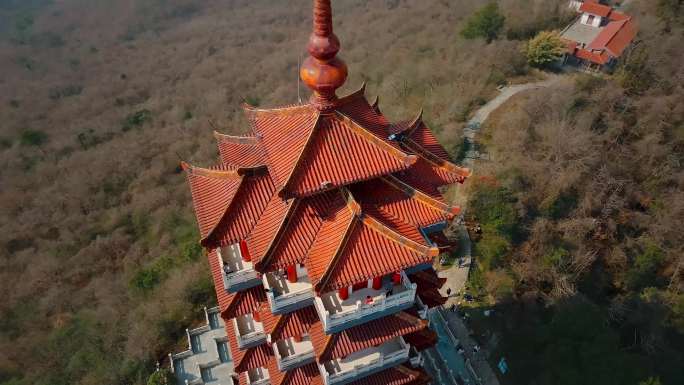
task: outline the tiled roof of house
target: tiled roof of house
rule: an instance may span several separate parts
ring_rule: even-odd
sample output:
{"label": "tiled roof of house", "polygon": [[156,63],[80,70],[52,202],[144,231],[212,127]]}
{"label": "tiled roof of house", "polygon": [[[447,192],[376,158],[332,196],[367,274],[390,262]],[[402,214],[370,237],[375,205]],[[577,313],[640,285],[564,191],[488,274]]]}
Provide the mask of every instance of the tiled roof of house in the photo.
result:
{"label": "tiled roof of house", "polygon": [[580,12],[588,13],[599,16],[606,17],[612,12],[612,7],[604,5],[597,2],[593,2],[585,1],[580,7]]}
{"label": "tiled roof of house", "polygon": [[192,166],[186,163],[182,163],[182,166],[186,171],[187,178],[190,186],[195,211],[201,238],[204,239],[211,233],[225,214],[228,207],[233,200],[242,182],[243,178],[236,170],[221,166],[214,169],[206,169]]}
{"label": "tiled roof of house", "polygon": [[607,24],[592,43],[587,48],[590,50],[607,50],[612,57],[619,57],[636,36],[637,31],[631,18],[616,21],[612,21]]}
{"label": "tiled roof of house", "polygon": [[231,356],[234,366],[234,370],[237,374],[248,370],[260,367],[266,367],[273,356],[273,352],[269,344],[264,344],[245,349],[240,349],[237,342],[237,338],[233,323],[231,320],[224,317],[224,321],[228,340],[231,351]]}
{"label": "tiled roof of house", "polygon": [[311,363],[282,373],[278,368],[276,359],[272,358],[268,365],[270,380],[270,385],[322,385],[323,382],[320,376],[320,372],[316,363]]}
{"label": "tiled roof of house", "polygon": [[287,338],[301,336],[308,333],[312,325],[320,320],[313,305],[291,312],[283,314],[273,314],[267,303],[263,303],[260,312],[261,320],[263,324],[265,333],[271,335],[271,341],[274,342]]}
{"label": "tiled roof of house", "polygon": [[348,385],[424,385],[430,383],[430,377],[421,369],[411,369],[403,365],[399,365],[382,371],[377,373],[349,383]]}
{"label": "tiled roof of house", "polygon": [[314,324],[310,331],[311,339],[319,363],[345,357],[352,353],[360,351],[370,347],[379,345],[393,338],[427,328],[427,322],[405,312],[400,312],[353,327],[334,334],[325,334],[321,321]]}
{"label": "tiled roof of house", "polygon": [[395,218],[403,222],[412,224],[418,227],[424,227],[453,218],[460,211],[458,207],[448,205],[443,202],[423,193],[393,176],[382,177],[349,186],[355,198],[364,208],[372,206],[389,217]]}
{"label": "tiled roof of house", "polygon": [[222,317],[229,319],[243,315],[252,313],[258,310],[262,303],[266,301],[266,297],[264,289],[262,286],[257,286],[231,294],[227,295],[224,302],[219,301],[219,305]]}
{"label": "tiled roof of house", "polygon": [[235,136],[223,134],[215,131],[214,135],[217,141],[222,164],[230,166],[249,167],[253,167],[265,164],[266,160],[264,151],[256,136]]}
{"label": "tiled roof of house", "polygon": [[191,189],[195,211],[200,230],[202,244],[207,247],[223,246],[236,243],[247,236],[253,227],[269,201],[276,192],[275,187],[265,167],[243,168],[237,169],[222,165],[214,169],[207,169],[196,167],[183,163]]}

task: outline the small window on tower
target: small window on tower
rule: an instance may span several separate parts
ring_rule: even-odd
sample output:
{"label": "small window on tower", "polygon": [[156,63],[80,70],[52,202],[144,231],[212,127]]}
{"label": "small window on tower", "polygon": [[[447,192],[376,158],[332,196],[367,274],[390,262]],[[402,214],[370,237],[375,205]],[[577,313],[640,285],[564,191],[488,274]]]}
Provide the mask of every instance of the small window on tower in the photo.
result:
{"label": "small window on tower", "polygon": [[595,16],[593,15],[589,15],[587,20],[587,24],[592,25],[593,25],[594,20]]}

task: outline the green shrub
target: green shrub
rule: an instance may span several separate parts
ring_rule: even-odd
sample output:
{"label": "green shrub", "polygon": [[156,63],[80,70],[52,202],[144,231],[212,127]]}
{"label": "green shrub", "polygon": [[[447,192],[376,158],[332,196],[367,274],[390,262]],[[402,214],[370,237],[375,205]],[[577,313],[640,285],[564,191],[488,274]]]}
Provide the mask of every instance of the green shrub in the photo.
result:
{"label": "green shrub", "polygon": [[124,119],[122,126],[122,131],[126,132],[134,128],[138,128],[147,122],[151,121],[152,117],[151,110],[143,109],[130,114]]}
{"label": "green shrub", "polygon": [[483,228],[491,227],[494,231],[508,240],[512,241],[516,239],[519,233],[518,218],[514,205],[517,200],[507,188],[499,186],[493,186],[482,184],[476,186],[468,204],[472,214],[476,216]]}
{"label": "green shrub", "polygon": [[172,373],[167,369],[159,369],[150,375],[147,381],[147,385],[171,385],[175,384],[175,379]]}
{"label": "green shrub", "polygon": [[635,290],[651,286],[656,286],[660,284],[657,272],[665,261],[665,256],[660,248],[656,244],[647,239],[644,246],[642,252],[635,257],[632,268],[627,273],[627,282],[629,287]]}
{"label": "green shrub", "polygon": [[497,38],[504,25],[505,17],[499,12],[499,8],[497,2],[491,2],[474,13],[468,20],[465,27],[461,32],[461,35],[467,39],[485,38],[488,43]]}
{"label": "green shrub", "polygon": [[40,146],[44,144],[48,141],[48,135],[42,131],[34,130],[27,130],[21,133],[20,140],[20,144],[23,146]]}

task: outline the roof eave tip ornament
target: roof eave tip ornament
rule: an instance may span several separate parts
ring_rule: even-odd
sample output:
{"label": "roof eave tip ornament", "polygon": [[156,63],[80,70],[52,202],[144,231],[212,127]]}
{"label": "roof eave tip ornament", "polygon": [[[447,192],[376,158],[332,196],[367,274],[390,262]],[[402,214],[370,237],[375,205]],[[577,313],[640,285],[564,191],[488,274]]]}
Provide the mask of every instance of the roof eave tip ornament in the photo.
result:
{"label": "roof eave tip ornament", "polygon": [[300,71],[300,76],[302,80],[313,92],[311,103],[319,109],[324,110],[333,108],[337,100],[336,90],[344,84],[348,74],[346,64],[336,56],[340,49],[340,41],[333,32],[331,0],[314,0],[313,7],[313,31],[310,36],[307,48],[310,55],[302,64]]}

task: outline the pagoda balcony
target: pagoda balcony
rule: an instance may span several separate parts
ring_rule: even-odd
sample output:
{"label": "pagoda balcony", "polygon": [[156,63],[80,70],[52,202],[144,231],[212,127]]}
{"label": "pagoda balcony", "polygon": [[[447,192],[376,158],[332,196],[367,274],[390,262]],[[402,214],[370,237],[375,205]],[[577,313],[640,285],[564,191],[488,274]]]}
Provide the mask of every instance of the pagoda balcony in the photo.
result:
{"label": "pagoda balcony", "polygon": [[384,343],[378,346],[366,349],[353,353],[346,357],[341,359],[332,360],[319,365],[319,369],[321,373],[325,385],[343,385],[391,367],[393,367],[407,361],[409,357],[410,346],[399,336]]}
{"label": "pagoda balcony", "polygon": [[312,304],[314,296],[313,287],[308,276],[307,269],[301,266],[291,266],[284,272],[279,271],[266,273],[262,277],[264,286],[271,309],[272,313],[277,314],[287,313]]}
{"label": "pagoda balcony", "polygon": [[262,367],[250,369],[242,375],[246,375],[246,383],[249,385],[265,385],[270,384],[270,378],[269,373],[267,369]]}
{"label": "pagoda balcony", "polygon": [[313,362],[315,358],[315,354],[313,346],[308,335],[306,335],[299,338],[289,338],[280,340],[273,344],[273,348],[275,355],[278,367],[282,371],[287,371],[307,364]]}
{"label": "pagoda balcony", "polygon": [[222,247],[217,250],[217,254],[222,273],[224,287],[226,291],[235,292],[247,289],[257,285],[261,283],[258,275],[254,268],[252,263],[249,259],[249,254],[246,250],[246,245],[239,243]]}
{"label": "pagoda balcony", "polygon": [[399,273],[369,281],[366,287],[359,288],[356,284],[351,288],[325,293],[315,298],[315,307],[323,324],[326,334],[334,333],[411,307],[415,302],[417,285],[409,280],[403,271]]}
{"label": "pagoda balcony", "polygon": [[234,329],[236,332],[236,339],[239,349],[246,349],[258,345],[266,341],[267,337],[266,333],[264,331],[263,324],[255,319],[251,314],[247,314],[232,319]]}

